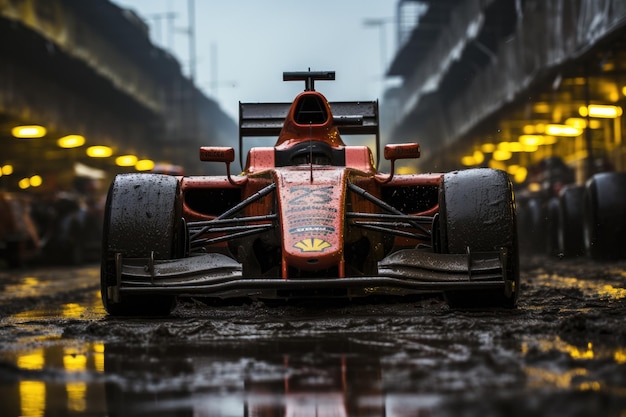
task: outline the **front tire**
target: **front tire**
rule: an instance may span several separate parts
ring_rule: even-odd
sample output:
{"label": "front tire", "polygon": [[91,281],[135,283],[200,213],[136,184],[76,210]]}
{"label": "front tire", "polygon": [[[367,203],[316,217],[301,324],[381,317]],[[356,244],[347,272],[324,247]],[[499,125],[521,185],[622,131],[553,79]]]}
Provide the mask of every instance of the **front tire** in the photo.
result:
{"label": "front tire", "polygon": [[145,315],[149,316],[168,315],[176,305],[176,297],[168,295],[160,296],[132,296],[120,294],[119,302],[115,302],[111,292],[116,282],[115,254],[120,253],[123,257],[148,257],[154,251],[154,259],[164,260],[173,258],[177,252],[176,244],[182,209],[179,183],[175,177],[156,174],[123,174],[115,177],[109,191],[105,208],[102,249],[101,282],[101,292],[103,304],[108,313],[115,316],[128,315]]}
{"label": "front tire", "polygon": [[441,218],[440,231],[442,252],[464,254],[468,247],[473,252],[498,251],[502,249],[507,251],[506,274],[507,281],[501,289],[490,290],[450,291],[445,293],[446,301],[453,307],[484,307],[491,306],[513,308],[517,305],[519,290],[519,262],[516,217],[512,185],[505,171],[487,169],[472,169],[445,174],[440,189],[439,201]]}

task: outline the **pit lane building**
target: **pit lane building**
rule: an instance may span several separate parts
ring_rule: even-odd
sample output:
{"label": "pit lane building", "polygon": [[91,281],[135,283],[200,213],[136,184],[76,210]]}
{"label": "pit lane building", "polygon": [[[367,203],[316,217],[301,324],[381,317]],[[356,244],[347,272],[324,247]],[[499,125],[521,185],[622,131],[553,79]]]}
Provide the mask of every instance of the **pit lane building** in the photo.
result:
{"label": "pit lane building", "polygon": [[387,71],[387,76],[400,78],[400,85],[386,91],[383,106],[388,142],[418,141],[422,146],[422,157],[414,168],[420,171],[444,171],[466,167],[485,166],[507,170],[518,184],[526,181],[529,167],[548,157],[557,156],[575,170],[577,182],[582,182],[594,172],[611,169],[623,171],[626,167],[623,139],[623,110],[626,104],[626,3],[622,0],[441,0],[423,1],[399,0],[397,9],[398,49]]}
{"label": "pit lane building", "polygon": [[131,10],[124,9],[107,0],[0,0],[0,191],[50,191],[71,188],[75,176],[96,176],[106,185],[116,173],[150,170],[151,163],[181,165],[187,174],[217,173],[218,168],[201,162],[198,157],[198,147],[205,145],[230,144],[237,135],[237,123],[225,113],[214,100],[206,96],[182,70],[181,65],[170,53],[151,42],[147,24]]}

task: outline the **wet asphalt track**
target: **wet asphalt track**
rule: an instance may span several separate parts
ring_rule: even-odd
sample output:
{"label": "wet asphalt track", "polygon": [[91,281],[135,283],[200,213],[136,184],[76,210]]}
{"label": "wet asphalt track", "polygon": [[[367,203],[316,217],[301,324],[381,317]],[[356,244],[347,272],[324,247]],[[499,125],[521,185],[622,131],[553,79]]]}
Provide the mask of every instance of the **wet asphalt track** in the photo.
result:
{"label": "wet asphalt track", "polygon": [[0,270],[0,416],[105,416],[128,415],[163,416],[498,416],[626,416],[626,262],[599,264],[583,260],[571,261],[539,258],[523,260],[522,293],[518,310],[453,311],[437,297],[397,302],[268,305],[258,302],[213,307],[195,300],[182,301],[169,319],[120,319],[107,317],[99,301],[99,267]]}

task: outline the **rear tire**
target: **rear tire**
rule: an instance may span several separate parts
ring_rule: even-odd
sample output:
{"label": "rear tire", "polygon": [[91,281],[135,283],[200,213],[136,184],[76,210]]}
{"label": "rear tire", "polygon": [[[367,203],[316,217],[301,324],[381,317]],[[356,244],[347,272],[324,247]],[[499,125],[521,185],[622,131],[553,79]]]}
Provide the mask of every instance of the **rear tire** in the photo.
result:
{"label": "rear tire", "polygon": [[110,187],[106,203],[103,233],[101,275],[101,292],[103,304],[108,313],[115,316],[128,315],[140,315],[153,316],[170,314],[176,304],[176,297],[171,295],[157,296],[136,296],[120,295],[120,303],[114,302],[108,291],[116,282],[114,253],[121,253],[123,257],[148,257],[154,251],[154,259],[163,260],[174,258],[177,250],[175,242],[177,241],[182,209],[179,183],[175,177],[156,174],[124,174],[116,176]]}
{"label": "rear tire", "polygon": [[612,260],[626,257],[626,173],[601,173],[593,176],[586,182],[584,213],[584,234],[586,250],[591,258],[597,260]]}
{"label": "rear tire", "polygon": [[558,197],[553,197],[548,200],[546,207],[545,232],[545,240],[546,254],[551,257],[556,257],[560,255],[559,238],[560,212],[560,205]]}
{"label": "rear tire", "polygon": [[445,174],[440,189],[439,200],[441,220],[440,229],[442,251],[449,253],[465,254],[468,246],[472,252],[497,251],[503,248],[509,253],[506,273],[508,281],[501,289],[489,290],[449,291],[444,294],[449,305],[453,307],[499,307],[514,308],[517,304],[519,289],[519,262],[516,217],[512,185],[504,171],[490,169],[472,169]]}

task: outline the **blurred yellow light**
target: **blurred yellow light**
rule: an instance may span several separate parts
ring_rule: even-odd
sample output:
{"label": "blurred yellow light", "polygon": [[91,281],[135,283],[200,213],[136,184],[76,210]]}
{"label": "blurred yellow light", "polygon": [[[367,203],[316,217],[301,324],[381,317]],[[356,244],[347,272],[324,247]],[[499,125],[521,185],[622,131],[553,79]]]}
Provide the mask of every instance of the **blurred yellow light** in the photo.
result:
{"label": "blurred yellow light", "polygon": [[495,169],[503,170],[504,171],[506,170],[506,166],[503,162],[494,160],[495,159],[491,159],[488,164],[490,168]]}
{"label": "blurred yellow light", "polygon": [[30,187],[30,179],[28,178],[22,178],[18,183],[19,188],[22,189],[26,189]]}
{"label": "blurred yellow light", "polygon": [[622,109],[620,106],[606,105],[597,105],[584,106],[579,107],[579,114],[584,117],[609,118],[614,118],[622,116]]}
{"label": "blurred yellow light", "polygon": [[417,171],[416,167],[412,166],[408,166],[404,165],[405,166],[398,166],[396,169],[396,173],[402,175],[415,174],[418,172]]}
{"label": "blurred yellow light", "polygon": [[467,166],[472,166],[475,164],[474,157],[470,155],[466,156],[463,156],[461,160],[462,165]]}
{"label": "blurred yellow light", "polygon": [[29,182],[31,187],[37,187],[41,186],[43,181],[41,176],[37,175],[33,175],[35,176],[30,177]]}
{"label": "blurred yellow light", "polygon": [[499,149],[493,152],[493,158],[497,161],[504,161],[509,159],[512,157],[512,153],[508,150],[505,150]]}
{"label": "blurred yellow light", "polygon": [[536,152],[538,149],[538,145],[531,145],[523,144],[522,147],[523,147],[522,151],[525,152],[529,153]]}
{"label": "blurred yellow light", "polygon": [[541,135],[533,135],[527,134],[529,135],[523,135],[519,136],[519,141],[522,145],[529,146],[535,146],[540,145],[544,143],[544,137]]}
{"label": "blurred yellow light", "polygon": [[626,86],[622,87],[622,93],[625,97],[626,95]]}
{"label": "blurred yellow light", "polygon": [[138,160],[137,156],[131,155],[121,155],[123,156],[118,156],[115,160],[116,165],[126,167],[135,166]]}
{"label": "blurred yellow light", "polygon": [[553,136],[544,136],[544,141],[543,145],[550,145],[554,144],[558,141],[557,137]]}
{"label": "blurred yellow light", "polygon": [[541,184],[534,182],[529,184],[528,185],[528,190],[531,192],[537,192],[541,190]]}
{"label": "blurred yellow light", "polygon": [[522,144],[519,142],[513,142],[503,141],[498,144],[497,150],[503,151],[514,152],[520,152],[524,149],[523,148]]}
{"label": "blurred yellow light", "polygon": [[135,165],[135,169],[139,171],[148,171],[154,168],[155,164],[154,161],[147,159],[143,159],[145,160],[139,160]]}
{"label": "blurred yellow light", "polygon": [[13,166],[9,164],[2,166],[1,171],[2,174],[5,175],[9,175],[13,174],[14,170]]}
{"label": "blurred yellow light", "polygon": [[538,102],[533,105],[533,111],[537,113],[548,113],[550,110],[549,104],[546,102]]}
{"label": "blurred yellow light", "polygon": [[515,172],[513,176],[514,176],[514,182],[519,183],[523,183],[525,180],[527,176],[527,168],[523,167],[519,167]]}
{"label": "blurred yellow light", "polygon": [[601,128],[601,124],[600,120],[593,119],[589,121],[589,127],[592,129],[597,129]]}
{"label": "blurred yellow light", "polygon": [[481,164],[484,160],[484,155],[481,151],[477,150],[473,152],[473,158],[475,162],[475,164]]}
{"label": "blurred yellow light", "polygon": [[565,120],[565,124],[571,126],[581,129],[585,129],[587,124],[585,119],[581,118],[573,118],[573,117]]}
{"label": "blurred yellow light", "polygon": [[526,134],[533,134],[537,133],[536,131],[536,127],[533,125],[525,125],[522,129],[523,133]]}
{"label": "blurred yellow light", "polygon": [[576,137],[582,134],[582,129],[571,126],[559,124],[547,124],[544,132],[548,135],[555,136]]}
{"label": "blurred yellow light", "polygon": [[45,362],[44,353],[43,349],[37,349],[31,353],[25,354],[18,356],[17,361],[17,365],[20,369],[31,370],[40,370],[44,368]]}
{"label": "blurred yellow light", "polygon": [[62,148],[72,148],[79,147],[85,144],[85,138],[80,135],[67,135],[57,140],[57,145]]}
{"label": "blurred yellow light", "polygon": [[86,153],[89,157],[98,158],[110,157],[113,153],[111,148],[106,146],[92,146],[88,148],[87,147]]}
{"label": "blurred yellow light", "polygon": [[481,149],[480,150],[484,153],[492,153],[496,148],[496,146],[494,144],[490,143],[485,143],[481,145]]}
{"label": "blurred yellow light", "polygon": [[513,165],[509,165],[506,169],[506,172],[512,175],[521,167],[517,164],[511,164]]}
{"label": "blurred yellow light", "polygon": [[12,135],[17,138],[40,138],[46,135],[46,130],[43,126],[35,125],[26,125],[22,126],[17,126],[12,129]]}

